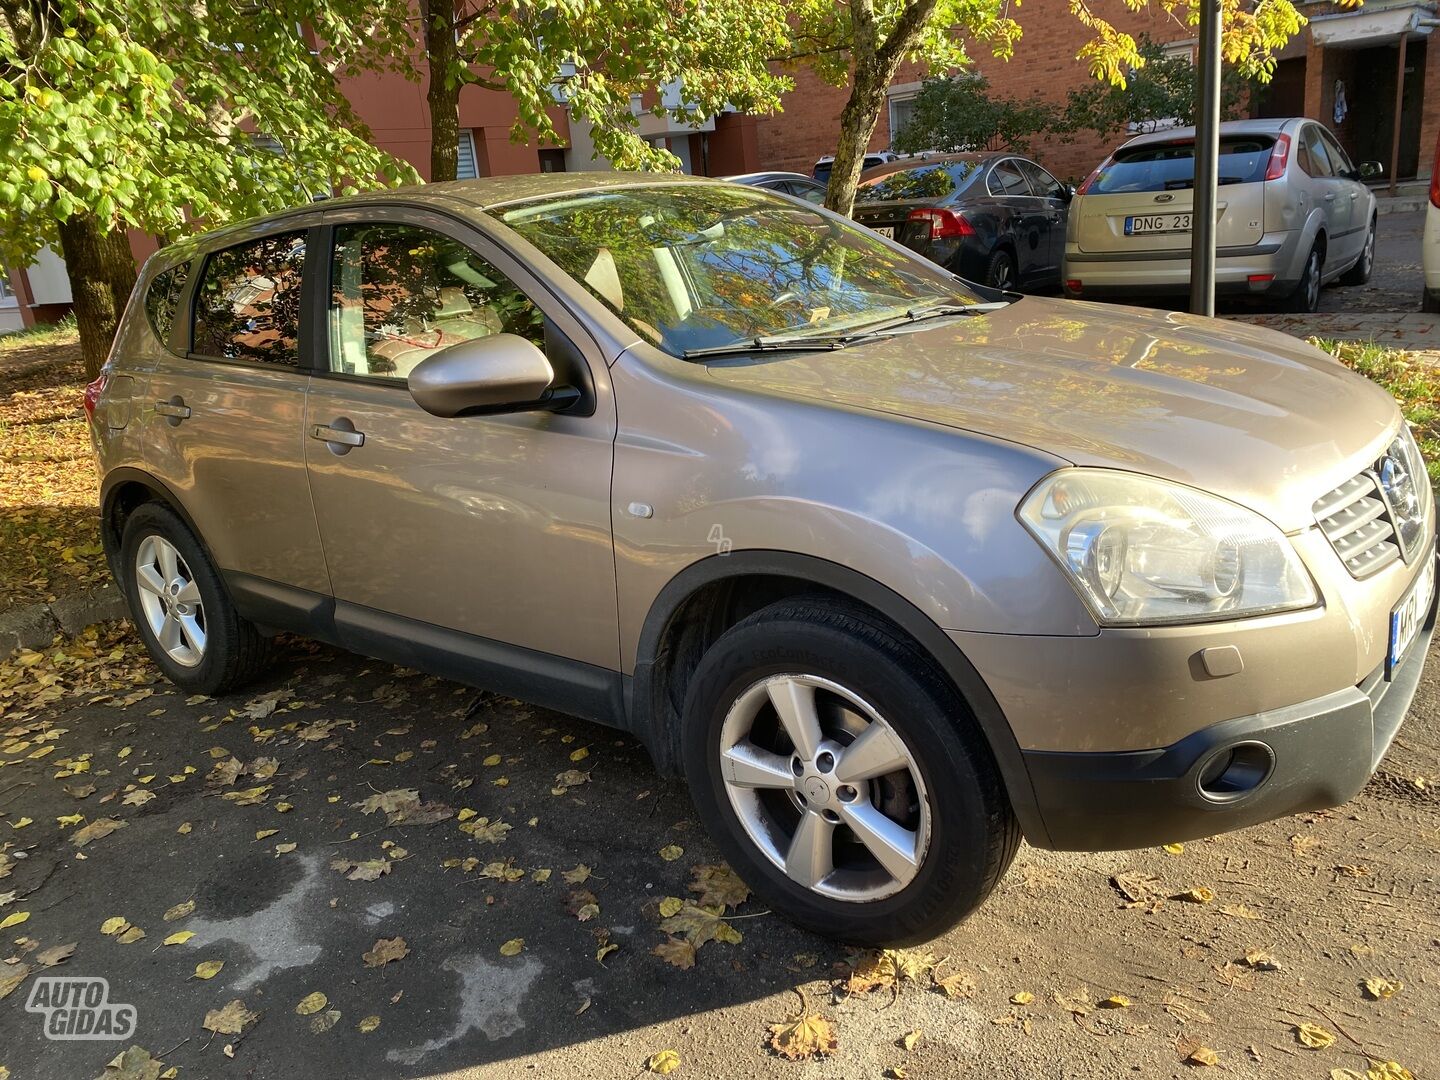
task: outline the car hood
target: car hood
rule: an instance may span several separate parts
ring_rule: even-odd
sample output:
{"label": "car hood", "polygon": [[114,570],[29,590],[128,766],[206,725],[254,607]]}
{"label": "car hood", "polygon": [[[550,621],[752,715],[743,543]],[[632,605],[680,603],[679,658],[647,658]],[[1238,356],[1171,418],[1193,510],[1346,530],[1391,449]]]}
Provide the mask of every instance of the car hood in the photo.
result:
{"label": "car hood", "polygon": [[939,321],[935,325],[833,351],[759,355],[708,362],[710,375],[731,385],[921,420],[1032,446],[1078,465],[1117,467],[1189,484],[1252,507],[1289,532],[1314,524],[1312,503],[1377,457],[1400,420],[1391,396],[1313,347],[1285,334],[1236,322],[1074,301],[1026,298],[990,314]]}

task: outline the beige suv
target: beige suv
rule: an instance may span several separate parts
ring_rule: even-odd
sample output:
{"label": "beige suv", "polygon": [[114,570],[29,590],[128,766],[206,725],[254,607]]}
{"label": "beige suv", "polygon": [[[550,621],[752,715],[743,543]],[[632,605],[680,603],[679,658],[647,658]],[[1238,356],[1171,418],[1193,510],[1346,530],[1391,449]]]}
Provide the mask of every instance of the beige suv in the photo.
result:
{"label": "beige suv", "polygon": [[1423,461],[1391,398],[1309,346],[1270,331],[1197,318],[978,291],[899,245],[800,200],[696,178],[587,174],[486,179],[320,204],[167,246],[146,265],[104,373],[87,394],[101,467],[105,549],[156,663],[186,690],[222,694],[260,672],[272,632],[289,630],[630,730],[665,772],[684,772],[704,821],[733,865],[774,908],[817,930],[854,941],[913,942],[934,936],[983,902],[1024,837],[1039,847],[1098,850],[1181,840],[1345,801],[1364,785],[1394,736],[1414,691],[1434,622],[1434,511]]}

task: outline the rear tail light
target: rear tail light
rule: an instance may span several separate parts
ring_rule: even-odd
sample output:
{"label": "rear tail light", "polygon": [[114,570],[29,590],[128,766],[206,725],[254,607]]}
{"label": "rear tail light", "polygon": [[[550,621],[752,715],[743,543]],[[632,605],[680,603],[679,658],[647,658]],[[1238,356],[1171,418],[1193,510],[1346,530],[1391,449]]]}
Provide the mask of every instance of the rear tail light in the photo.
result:
{"label": "rear tail light", "polygon": [[1283,133],[1278,135],[1275,143],[1271,150],[1266,173],[1264,177],[1265,181],[1279,180],[1284,176],[1288,162],[1291,139],[1289,135]]}
{"label": "rear tail light", "polygon": [[1106,167],[1111,163],[1109,158],[1096,167],[1076,190],[1076,195],[1081,195],[1086,194]]}
{"label": "rear tail light", "polygon": [[907,219],[911,222],[927,222],[929,227],[929,239],[951,238],[975,236],[975,229],[963,215],[947,209],[917,209],[909,212]]}
{"label": "rear tail light", "polygon": [[1432,169],[1432,177],[1429,192],[1429,201],[1435,207],[1440,208],[1440,136],[1437,136],[1437,141],[1435,159]]}
{"label": "rear tail light", "polygon": [[1065,289],[1070,293],[1078,295],[1082,292],[1082,283],[1081,279],[1067,279],[1065,282]]}
{"label": "rear tail light", "polygon": [[106,386],[108,379],[108,373],[102,370],[101,374],[86,386],[83,398],[83,404],[88,419],[93,423],[95,411],[100,397]]}

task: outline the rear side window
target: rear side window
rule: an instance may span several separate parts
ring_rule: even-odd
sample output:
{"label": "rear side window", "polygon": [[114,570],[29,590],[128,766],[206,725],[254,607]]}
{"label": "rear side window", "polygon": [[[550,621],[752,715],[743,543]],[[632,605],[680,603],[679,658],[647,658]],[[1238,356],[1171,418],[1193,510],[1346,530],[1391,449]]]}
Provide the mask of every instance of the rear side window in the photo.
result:
{"label": "rear side window", "polygon": [[208,258],[196,295],[192,351],[204,356],[298,367],[302,277],[306,234],[301,231],[275,235],[214,253]]}
{"label": "rear side window", "polygon": [[1028,196],[1032,194],[1029,184],[1013,159],[1006,159],[997,163],[992,170],[987,182],[990,193],[997,196]]}
{"label": "rear side window", "polygon": [[168,346],[170,335],[191,265],[187,262],[163,271],[152,280],[145,297],[145,309],[153,331],[160,342]]}
{"label": "rear side window", "polygon": [[980,170],[980,162],[960,161],[941,164],[924,165],[891,172],[862,183],[856,194],[856,202],[871,202],[912,199],[933,199],[946,197],[966,186]]}
{"label": "rear side window", "polygon": [[[1104,166],[1088,189],[1091,194],[1139,193],[1191,189],[1194,182],[1194,140],[1154,143],[1118,150],[1111,161]],[[1267,135],[1229,135],[1220,137],[1219,172],[1220,185],[1259,182],[1264,180],[1275,138]]]}

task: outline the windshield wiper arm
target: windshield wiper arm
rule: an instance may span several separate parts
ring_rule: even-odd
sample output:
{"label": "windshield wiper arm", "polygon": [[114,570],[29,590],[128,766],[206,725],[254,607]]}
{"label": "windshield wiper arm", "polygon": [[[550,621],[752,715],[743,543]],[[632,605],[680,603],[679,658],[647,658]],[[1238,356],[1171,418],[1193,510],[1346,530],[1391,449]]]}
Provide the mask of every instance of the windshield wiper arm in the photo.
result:
{"label": "windshield wiper arm", "polygon": [[825,335],[808,337],[786,336],[758,336],[726,344],[686,349],[680,355],[686,359],[719,355],[769,351],[805,350],[810,351],[832,351],[845,348],[852,336]]}
{"label": "windshield wiper arm", "polygon": [[847,335],[845,341],[851,341],[934,317],[962,315],[981,315],[1008,307],[1009,301],[997,301],[955,305],[949,304],[910,310],[899,316],[885,320]]}

